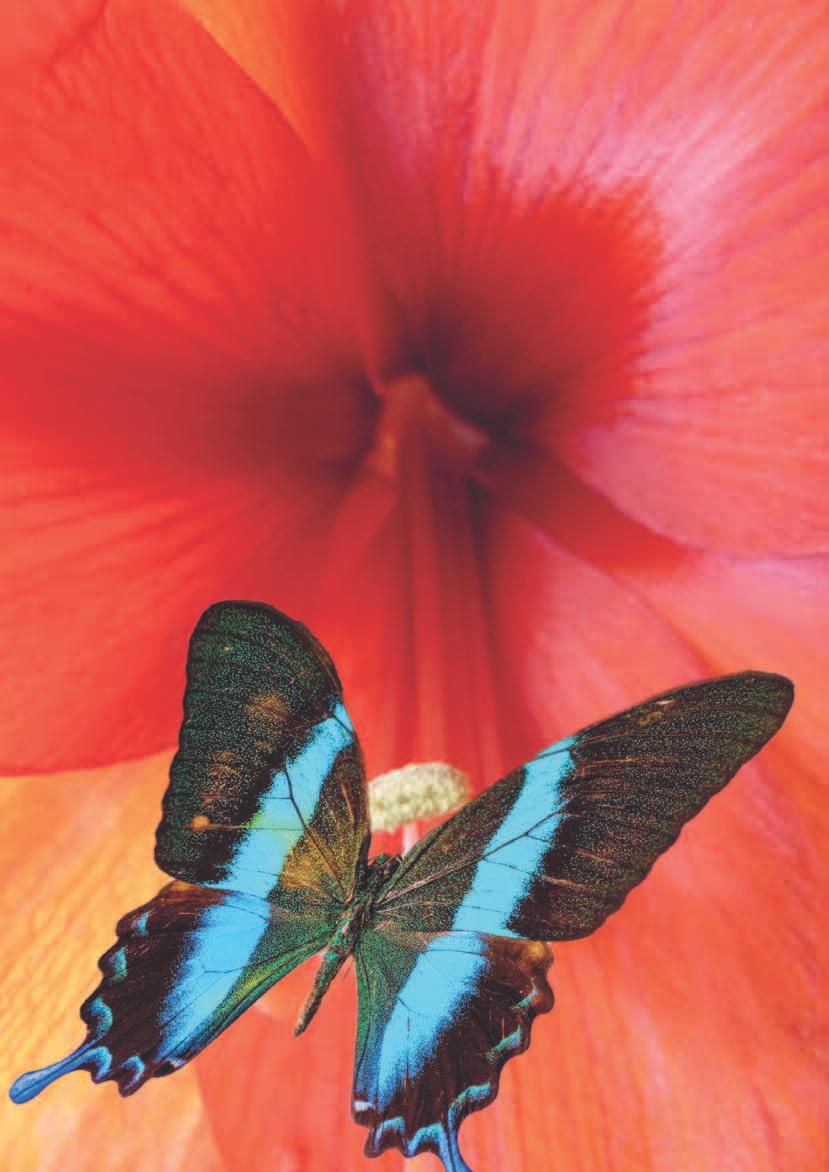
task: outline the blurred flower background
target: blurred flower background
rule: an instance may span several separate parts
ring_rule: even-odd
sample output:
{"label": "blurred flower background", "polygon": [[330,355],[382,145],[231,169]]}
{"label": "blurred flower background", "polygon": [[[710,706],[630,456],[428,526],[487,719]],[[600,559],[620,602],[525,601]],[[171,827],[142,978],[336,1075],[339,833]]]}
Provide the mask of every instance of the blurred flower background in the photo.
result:
{"label": "blurred flower background", "polygon": [[[77,1015],[120,914],[151,896],[164,879],[152,866],[152,838],[178,724],[187,638],[202,608],[223,597],[263,599],[307,622],[334,654],[372,774],[413,759],[447,759],[484,785],[559,736],[668,686],[749,667],[784,672],[796,681],[796,704],[780,736],[706,810],[596,938],[556,948],[554,1013],[537,1023],[530,1053],[506,1068],[498,1102],[463,1125],[462,1148],[477,1172],[816,1169],[824,1167],[815,938],[816,862],[826,819],[829,513],[826,355],[826,15],[823,3],[512,0],[186,0],[37,0],[0,11],[0,331],[2,527],[0,722],[2,909],[1,1080],[67,1052],[83,1034]],[[349,1108],[354,1022],[353,980],[340,979],[310,1032],[297,1043],[289,1031],[310,976],[304,969],[276,988],[189,1067],[127,1099],[73,1077],[24,1109],[0,1104],[0,1162],[16,1172],[95,1169],[296,1172],[369,1168]],[[401,1169],[392,1152],[372,1166]]]}

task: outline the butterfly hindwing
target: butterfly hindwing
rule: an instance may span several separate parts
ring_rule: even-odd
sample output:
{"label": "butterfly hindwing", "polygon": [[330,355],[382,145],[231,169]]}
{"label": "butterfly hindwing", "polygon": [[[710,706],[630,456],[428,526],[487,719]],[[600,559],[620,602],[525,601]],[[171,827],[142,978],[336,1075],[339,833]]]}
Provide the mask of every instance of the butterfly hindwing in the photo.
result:
{"label": "butterfly hindwing", "polygon": [[90,1072],[95,1082],[112,1079],[123,1095],[136,1091],[150,1077],[170,1073],[194,1057],[263,992],[326,943],[331,927],[321,921],[316,911],[310,914],[282,910],[255,896],[175,882],[167,885],[148,903],[125,916],[117,926],[118,942],[101,957],[102,981],[80,1009],[88,1034],[81,1046],[61,1062],[18,1078],[9,1093],[16,1102],[26,1102],[58,1077],[80,1068]]}
{"label": "butterfly hindwing", "polygon": [[532,1018],[551,1009],[554,999],[545,975],[552,958],[546,945],[465,932],[436,934],[402,933],[381,922],[362,936],[356,954],[359,999],[359,1018],[353,1101],[354,1119],[370,1129],[365,1152],[372,1157],[395,1145],[408,1157],[429,1150],[440,1156],[448,1172],[470,1172],[458,1149],[457,1130],[466,1113],[486,1106],[497,1094],[500,1069],[507,1059],[527,1049]]}
{"label": "butterfly hindwing", "polygon": [[531,1017],[550,1008],[552,998],[544,976],[550,957],[545,942],[591,933],[617,908],[688,821],[779,728],[792,701],[792,684],[780,676],[745,673],[675,690],[593,726],[544,751],[485,792],[414,846],[377,896],[371,931],[357,951],[361,1022],[355,1076],[354,1116],[371,1128],[367,1150],[372,1155],[393,1144],[408,1155],[425,1148],[439,1153],[450,1172],[465,1169],[457,1147],[457,1128],[464,1115],[493,1101],[502,1063],[528,1045]]}
{"label": "butterfly hindwing", "polygon": [[368,849],[368,824],[362,755],[341,696],[341,685],[329,656],[305,627],[264,604],[220,603],[204,612],[191,639],[181,732],[157,837],[156,861],[170,875],[189,882],[229,888],[271,898],[345,900],[351,895],[359,859]]}

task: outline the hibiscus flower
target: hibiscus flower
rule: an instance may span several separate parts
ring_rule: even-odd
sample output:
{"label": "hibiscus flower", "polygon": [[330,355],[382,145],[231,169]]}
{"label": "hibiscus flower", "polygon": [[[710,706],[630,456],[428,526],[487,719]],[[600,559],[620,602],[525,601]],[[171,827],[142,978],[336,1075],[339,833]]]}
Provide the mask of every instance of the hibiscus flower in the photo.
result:
{"label": "hibiscus flower", "polygon": [[[812,914],[821,771],[826,767],[827,461],[821,253],[821,102],[827,53],[823,5],[617,3],[321,0],[39,1],[0,15],[0,319],[3,389],[2,728],[2,815],[4,997],[0,1047],[5,1081],[79,1041],[76,1013],[118,917],[158,889],[150,848],[179,717],[187,636],[202,609],[220,597],[262,598],[307,623],[334,654],[372,774],[412,760],[443,759],[468,771],[477,789],[577,727],[678,683],[748,667],[791,675],[798,697],[783,732],[702,815],[597,937],[556,949],[557,1010],[537,1025],[530,1053],[506,1067],[498,1103],[463,1125],[463,1150],[475,1169],[810,1169],[821,1163]],[[189,1067],[127,1100],[73,1078],[25,1109],[2,1105],[3,1165],[20,1169],[360,1170],[363,1135],[349,1117],[355,990],[341,978],[306,1036],[294,1042],[289,1030],[310,978],[304,969],[280,984]],[[394,1152],[377,1169],[402,1167]]]}

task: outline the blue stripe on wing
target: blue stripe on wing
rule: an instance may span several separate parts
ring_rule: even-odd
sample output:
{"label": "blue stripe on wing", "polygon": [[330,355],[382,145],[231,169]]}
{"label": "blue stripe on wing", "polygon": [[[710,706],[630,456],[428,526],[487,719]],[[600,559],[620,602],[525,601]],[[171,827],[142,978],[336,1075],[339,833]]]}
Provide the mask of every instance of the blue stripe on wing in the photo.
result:
{"label": "blue stripe on wing", "polygon": [[9,1093],[15,1102],[26,1102],[60,1076],[78,1069],[88,1069],[94,1081],[115,1080],[122,1094],[130,1094],[152,1076],[168,1073],[191,1059],[265,990],[313,953],[330,937],[334,924],[320,917],[317,908],[300,913],[279,908],[254,896],[174,883],[162,889],[152,902],[125,917],[118,926],[119,942],[101,957],[102,982],[80,1010],[88,1029],[84,1043],[64,1060],[16,1079]]}
{"label": "blue stripe on wing", "polygon": [[552,1007],[552,994],[544,977],[551,958],[545,945],[462,932],[440,935],[369,931],[361,941],[357,953],[360,1010],[353,1107],[355,1118],[370,1129],[365,1151],[372,1156],[396,1145],[408,1158],[428,1149],[441,1157],[448,1172],[469,1172],[458,1150],[457,1131],[465,1115],[490,1103],[497,1093],[500,1068],[511,1057],[527,1048],[532,1018]]}
{"label": "blue stripe on wing", "polygon": [[231,859],[222,878],[207,885],[245,892],[265,898],[277,887],[288,857],[303,837],[313,819],[326,782],[338,755],[354,744],[353,727],[344,705],[339,701],[331,714],[314,725],[304,743],[285,759],[284,765],[273,773],[270,784],[260,799],[257,811],[248,825],[242,829]]}
{"label": "blue stripe on wing", "polygon": [[214,1021],[239,985],[245,983],[258,948],[262,945],[269,930],[267,909],[240,906],[239,900],[221,900],[206,907],[199,916],[198,929],[187,941],[169,984],[169,989],[159,1008],[156,1020],[159,1038],[150,1057],[154,1060],[170,1062],[173,1066],[182,1064],[189,1040]]}
{"label": "blue stripe on wing", "polygon": [[562,783],[575,767],[570,750],[576,738],[569,738],[555,745],[555,752],[546,751],[525,765],[523,782],[516,799],[503,822],[485,845],[466,894],[459,905],[452,923],[452,930],[465,930],[517,938],[518,934],[507,928],[510,918],[525,896],[553,841],[563,812],[561,800]]}
{"label": "blue stripe on wing", "polygon": [[407,1065],[414,1062],[419,1069],[432,1059],[446,1025],[452,1021],[458,1009],[478,993],[478,978],[485,964],[484,951],[457,951],[457,944],[446,951],[446,937],[436,937],[418,957],[410,973],[398,993],[383,1033],[376,1057],[377,1089],[381,1105],[387,1106],[406,1074]]}

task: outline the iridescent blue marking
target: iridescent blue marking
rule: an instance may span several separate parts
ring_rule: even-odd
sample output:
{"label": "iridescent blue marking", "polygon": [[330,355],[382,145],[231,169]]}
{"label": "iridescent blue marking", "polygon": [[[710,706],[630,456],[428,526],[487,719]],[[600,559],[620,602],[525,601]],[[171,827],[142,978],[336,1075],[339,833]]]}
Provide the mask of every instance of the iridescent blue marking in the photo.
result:
{"label": "iridescent blue marking", "polygon": [[127,1058],[123,1063],[121,1068],[123,1073],[130,1076],[122,1083],[122,1091],[126,1091],[133,1088],[138,1084],[145,1069],[145,1065],[142,1059],[138,1055]]}
{"label": "iridescent blue marking", "polygon": [[112,1054],[105,1045],[101,1044],[94,1047],[88,1052],[84,1064],[91,1073],[92,1080],[97,1083],[103,1081],[110,1073],[112,1061]]}
{"label": "iridescent blue marking", "polygon": [[90,1024],[97,1037],[101,1037],[111,1028],[113,1021],[113,1015],[109,1006],[99,997],[95,997],[89,1005],[88,1013],[91,1020]]}
{"label": "iridescent blue marking", "polygon": [[[272,782],[237,849],[221,885],[265,899],[276,884],[288,857],[312,819],[325,782],[338,754],[352,742],[351,724],[341,701],[331,715],[318,723],[295,755],[287,757],[283,768],[273,774]],[[254,912],[246,913],[235,895],[233,905],[215,904],[202,911],[190,948],[177,967],[172,987],[159,1012],[159,1026],[167,1027],[158,1048],[159,1058],[172,1059],[177,1048],[198,1034],[240,980],[268,926],[268,919]]]}
{"label": "iridescent blue marking", "polygon": [[442,1031],[450,1024],[461,1005],[477,992],[478,977],[486,966],[483,941],[475,940],[479,933],[516,938],[506,924],[528,889],[545,854],[553,840],[560,820],[558,809],[562,781],[573,766],[570,750],[576,738],[568,738],[540,754],[525,766],[522,786],[513,806],[489,842],[477,866],[470,885],[453,918],[452,930],[470,933],[462,952],[454,951],[458,942],[438,936],[418,958],[399,994],[382,1035],[375,1061],[378,1100],[381,1108],[387,1105],[402,1083],[408,1069],[422,1069],[435,1053]]}
{"label": "iridescent blue marking", "polygon": [[[450,1121],[447,1127],[438,1122],[419,1128],[410,1139],[406,1139],[403,1118],[399,1116],[382,1122],[375,1130],[371,1149],[374,1156],[380,1153],[382,1137],[387,1133],[397,1134],[401,1141],[404,1155],[408,1158],[412,1158],[425,1150],[437,1151],[447,1172],[472,1172],[460,1154],[457,1136],[457,1124]],[[450,1109],[450,1120],[457,1103],[465,1096],[465,1091]]]}
{"label": "iridescent blue marking", "polygon": [[304,828],[312,819],[326,780],[339,753],[353,743],[353,728],[344,705],[339,701],[332,714],[314,727],[309,738],[295,755],[287,757],[284,767],[273,774],[270,787],[260,800],[259,807],[238,846],[234,857],[220,885],[266,898],[277,882],[287,858],[304,833]]}
{"label": "iridescent blue marking", "polygon": [[111,1064],[111,1054],[105,1046],[86,1042],[72,1053],[62,1060],[44,1068],[23,1074],[15,1080],[9,1091],[10,1098],[18,1105],[31,1100],[47,1086],[62,1076],[75,1070],[84,1068],[90,1071],[95,1082],[100,1082],[109,1072]]}
{"label": "iridescent blue marking", "polygon": [[109,978],[112,983],[118,983],[124,980],[127,975],[127,965],[125,949],[122,947],[115,951],[110,958],[110,969]]}
{"label": "iridescent blue marking", "polygon": [[453,919],[453,930],[478,932],[515,938],[516,934],[507,928],[508,921],[528,889],[547,851],[552,843],[561,818],[559,803],[562,781],[573,768],[571,749],[575,737],[557,743],[554,754],[549,748],[525,765],[523,782],[518,796],[507,816],[493,836],[476,868],[472,882]]}

